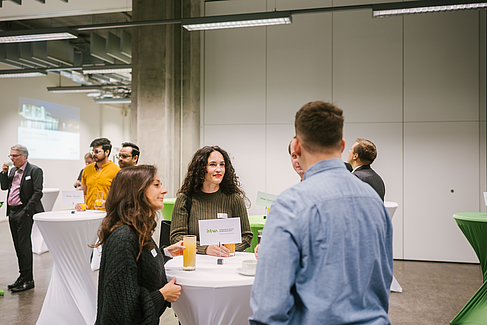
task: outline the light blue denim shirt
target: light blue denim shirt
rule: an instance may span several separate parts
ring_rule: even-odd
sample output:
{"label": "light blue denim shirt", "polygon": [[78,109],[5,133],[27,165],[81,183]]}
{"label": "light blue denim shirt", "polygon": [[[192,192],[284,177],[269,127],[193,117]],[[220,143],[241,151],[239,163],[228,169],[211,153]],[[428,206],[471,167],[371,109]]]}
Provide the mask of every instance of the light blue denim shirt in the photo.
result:
{"label": "light blue denim shirt", "polygon": [[391,219],[379,196],[371,187],[350,173],[340,159],[328,159],[316,163],[305,172],[304,181],[283,192],[272,204],[264,230],[260,248],[256,274],[250,302],[253,314],[249,319],[250,324],[294,324],[298,325],[337,324],[391,324],[388,316],[389,292],[393,274],[392,229]]}

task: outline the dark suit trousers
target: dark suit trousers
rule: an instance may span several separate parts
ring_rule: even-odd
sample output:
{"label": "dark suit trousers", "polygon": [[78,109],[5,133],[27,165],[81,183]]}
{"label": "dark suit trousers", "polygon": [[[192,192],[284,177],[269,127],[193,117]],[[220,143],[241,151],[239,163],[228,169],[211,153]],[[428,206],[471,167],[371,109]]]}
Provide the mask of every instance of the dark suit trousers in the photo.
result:
{"label": "dark suit trousers", "polygon": [[23,208],[17,209],[11,206],[10,210],[9,223],[11,232],[18,261],[20,275],[24,278],[25,281],[33,280],[33,258],[31,236],[33,221],[32,217],[27,216]]}

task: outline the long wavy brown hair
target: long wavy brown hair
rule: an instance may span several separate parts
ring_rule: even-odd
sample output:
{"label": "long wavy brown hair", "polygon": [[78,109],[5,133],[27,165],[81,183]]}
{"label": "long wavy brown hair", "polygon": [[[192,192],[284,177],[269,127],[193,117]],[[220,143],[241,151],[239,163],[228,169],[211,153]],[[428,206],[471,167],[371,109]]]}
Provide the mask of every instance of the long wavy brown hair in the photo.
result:
{"label": "long wavy brown hair", "polygon": [[95,246],[100,246],[106,240],[114,229],[123,225],[126,225],[134,229],[138,237],[139,247],[138,259],[144,247],[153,248],[152,235],[154,231],[154,227],[156,212],[157,208],[152,206],[146,196],[146,190],[152,183],[157,173],[156,167],[152,165],[138,165],[124,168],[120,170],[114,178],[111,185],[105,205],[107,214],[103,220],[98,233],[99,239]]}
{"label": "long wavy brown hair", "polygon": [[192,195],[197,192],[200,191],[203,185],[207,171],[208,159],[212,152],[217,151],[222,154],[225,162],[225,171],[223,179],[219,186],[220,190],[227,195],[236,193],[242,197],[249,207],[250,202],[242,188],[238,177],[236,174],[230,158],[226,151],[217,146],[206,146],[196,151],[188,167],[188,170],[181,188],[177,192]]}

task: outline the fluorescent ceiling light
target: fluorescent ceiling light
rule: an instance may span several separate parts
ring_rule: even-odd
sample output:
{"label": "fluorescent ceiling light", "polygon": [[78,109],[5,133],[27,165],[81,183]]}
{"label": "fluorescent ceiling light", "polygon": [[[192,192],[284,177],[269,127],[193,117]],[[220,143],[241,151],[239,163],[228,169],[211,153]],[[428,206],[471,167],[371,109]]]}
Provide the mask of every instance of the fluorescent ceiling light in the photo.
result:
{"label": "fluorescent ceiling light", "polygon": [[487,8],[487,2],[476,2],[460,0],[456,1],[449,0],[445,1],[440,1],[423,1],[401,2],[390,4],[381,4],[373,5],[373,17],[376,18],[388,17],[392,16],[413,14],[432,13],[462,10],[475,10]]}
{"label": "fluorescent ceiling light", "polygon": [[130,104],[131,102],[131,98],[101,98],[99,99],[94,99],[95,102],[101,104]]}
{"label": "fluorescent ceiling light", "polygon": [[46,76],[47,74],[48,73],[44,70],[40,69],[16,69],[12,70],[0,70],[0,78],[6,78],[25,77],[29,77]]}
{"label": "fluorescent ceiling light", "polygon": [[70,86],[62,87],[47,87],[47,91],[49,92],[56,93],[87,93],[103,89],[103,86],[99,86],[97,85],[95,86],[74,86],[68,87]]}
{"label": "fluorescent ceiling light", "polygon": [[0,43],[13,43],[22,42],[45,41],[54,40],[69,39],[78,38],[77,33],[71,30],[67,29],[40,29],[38,30],[21,30],[17,31],[5,32],[0,33]]}
{"label": "fluorescent ceiling light", "polygon": [[101,74],[108,73],[130,73],[132,70],[131,65],[109,65],[105,66],[99,66],[89,67],[83,68],[83,74]]}
{"label": "fluorescent ceiling light", "polygon": [[263,26],[285,24],[290,24],[292,21],[290,11],[284,12],[273,12],[255,13],[234,15],[216,16],[212,16],[197,18],[193,18],[183,19],[181,23],[184,28],[190,31],[219,29],[232,28],[246,27]]}

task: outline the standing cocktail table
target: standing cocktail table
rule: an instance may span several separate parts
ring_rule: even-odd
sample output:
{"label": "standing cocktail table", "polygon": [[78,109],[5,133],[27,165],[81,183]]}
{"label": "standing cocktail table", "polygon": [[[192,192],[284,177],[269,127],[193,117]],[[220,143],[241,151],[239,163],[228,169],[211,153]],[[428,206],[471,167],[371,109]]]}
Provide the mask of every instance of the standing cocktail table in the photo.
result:
{"label": "standing cocktail table", "polygon": [[66,210],[64,211],[45,212],[34,215],[34,219],[45,241],[53,259],[53,266],[51,278],[42,309],[36,324],[41,325],[47,324],[94,325],[96,315],[97,291],[90,266],[90,257],[92,250],[88,245],[94,244],[97,238],[97,232],[106,211],[85,211],[81,212]]}
{"label": "standing cocktail table", "polygon": [[480,262],[483,274],[483,284],[480,288],[450,323],[451,324],[487,324],[487,213],[456,213],[453,216],[459,227],[473,248]]}

